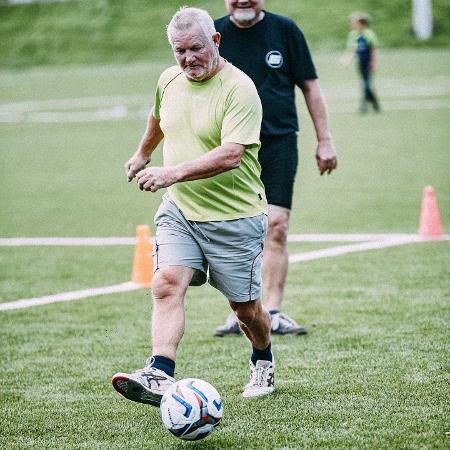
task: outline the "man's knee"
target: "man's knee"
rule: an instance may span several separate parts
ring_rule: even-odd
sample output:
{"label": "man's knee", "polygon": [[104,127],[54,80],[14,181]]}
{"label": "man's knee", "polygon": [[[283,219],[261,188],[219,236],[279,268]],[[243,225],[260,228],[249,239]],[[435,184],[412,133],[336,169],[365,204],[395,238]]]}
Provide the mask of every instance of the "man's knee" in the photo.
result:
{"label": "man's knee", "polygon": [[232,307],[238,319],[245,324],[250,324],[255,321],[256,317],[260,314],[262,309],[260,302],[256,301],[248,301],[250,302],[241,303],[233,302]]}
{"label": "man's knee", "polygon": [[281,245],[285,245],[287,241],[288,231],[288,224],[289,216],[286,214],[280,214],[269,217],[269,219],[267,239]]}
{"label": "man's knee", "polygon": [[180,273],[179,268],[165,267],[167,268],[160,269],[155,272],[152,282],[152,291],[153,299],[156,300],[164,299],[172,297],[179,297],[180,295],[184,295],[190,280],[192,273],[190,277],[185,273]]}

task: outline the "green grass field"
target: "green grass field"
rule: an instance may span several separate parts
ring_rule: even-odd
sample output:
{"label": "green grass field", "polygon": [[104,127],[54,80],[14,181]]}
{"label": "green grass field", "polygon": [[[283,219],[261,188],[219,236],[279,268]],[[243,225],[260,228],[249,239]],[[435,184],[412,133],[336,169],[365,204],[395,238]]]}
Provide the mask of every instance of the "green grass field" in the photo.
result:
{"label": "green grass field", "polygon": [[[209,438],[196,444],[183,443],[163,430],[157,409],[126,401],[114,392],[109,381],[113,373],[141,368],[149,352],[150,292],[142,290],[14,311],[0,311],[0,413],[0,448],[11,449],[333,449],[444,449],[450,446],[449,369],[450,272],[449,241],[411,244],[294,264],[290,267],[284,309],[308,328],[309,336],[297,338],[274,336],[273,345],[278,365],[276,394],[264,399],[245,401],[240,395],[247,378],[248,345],[243,338],[213,339],[212,330],[224,320],[228,311],[226,301],[211,287],[192,288],[186,297],[187,329],[178,354],[177,378],[197,377],[209,380],[223,396],[225,412],[221,427]],[[142,192],[126,182],[122,165],[135,148],[145,125],[144,113],[151,105],[154,85],[163,63],[32,69],[20,72],[0,71],[0,146],[3,158],[0,181],[2,196],[1,237],[133,236],[136,224],[151,223],[161,196]],[[450,107],[449,50],[384,50],[376,82],[384,111],[379,115],[357,116],[359,85],[353,69],[336,65],[337,55],[326,51],[315,56],[330,109],[332,131],[339,151],[339,169],[330,176],[320,177],[315,169],[313,132],[299,95],[303,131],[300,135],[300,161],[290,233],[414,233],[417,229],[422,188],[429,184],[434,185],[447,232],[450,226],[449,139]],[[111,285],[129,280],[133,247],[1,247],[0,303],[81,289]],[[291,243],[291,252],[299,253],[343,243]],[[108,120],[98,119],[124,113],[126,107],[127,117]]]}

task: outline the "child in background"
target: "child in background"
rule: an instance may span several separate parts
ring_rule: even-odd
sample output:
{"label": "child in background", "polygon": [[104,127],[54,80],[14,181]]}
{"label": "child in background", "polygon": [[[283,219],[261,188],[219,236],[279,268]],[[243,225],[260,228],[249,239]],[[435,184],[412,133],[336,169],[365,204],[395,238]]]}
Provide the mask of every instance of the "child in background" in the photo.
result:
{"label": "child in background", "polygon": [[376,35],[369,27],[370,17],[367,13],[361,12],[355,12],[350,16],[352,29],[348,35],[347,46],[347,51],[340,60],[343,64],[349,64],[355,53],[357,57],[359,72],[363,82],[363,94],[359,111],[365,114],[368,110],[368,104],[371,103],[374,111],[379,112],[380,108],[379,103],[372,86],[372,77],[376,69],[377,59],[377,51],[378,41]]}

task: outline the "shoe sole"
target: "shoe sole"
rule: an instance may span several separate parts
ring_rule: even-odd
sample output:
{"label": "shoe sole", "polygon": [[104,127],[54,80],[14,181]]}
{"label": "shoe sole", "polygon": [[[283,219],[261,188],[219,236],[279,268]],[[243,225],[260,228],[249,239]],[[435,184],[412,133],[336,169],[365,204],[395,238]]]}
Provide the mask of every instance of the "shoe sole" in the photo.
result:
{"label": "shoe sole", "polygon": [[129,377],[125,374],[116,374],[112,379],[112,384],[115,390],[120,394],[129,400],[154,406],[159,407],[161,402],[162,395],[154,393],[136,381]]}
{"label": "shoe sole", "polygon": [[213,335],[214,337],[218,337],[233,336],[238,336],[242,334],[242,331],[234,332],[227,332],[215,331]]}
{"label": "shoe sole", "polygon": [[299,328],[294,331],[286,332],[280,332],[272,330],[271,329],[271,334],[286,335],[293,335],[297,336],[302,335],[307,335],[308,333],[306,329],[304,328]]}
{"label": "shoe sole", "polygon": [[243,392],[242,396],[245,398],[251,398],[265,396],[273,393],[275,389],[276,388],[267,388],[267,389],[250,392]]}

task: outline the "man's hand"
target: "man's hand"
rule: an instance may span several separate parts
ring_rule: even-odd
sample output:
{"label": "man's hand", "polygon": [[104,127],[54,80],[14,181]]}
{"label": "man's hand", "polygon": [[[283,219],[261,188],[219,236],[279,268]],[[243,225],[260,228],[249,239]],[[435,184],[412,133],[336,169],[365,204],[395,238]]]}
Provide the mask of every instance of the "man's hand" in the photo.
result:
{"label": "man's hand", "polygon": [[175,172],[172,167],[152,167],[139,171],[136,176],[138,185],[141,190],[155,192],[161,188],[164,188],[170,186],[176,182]]}
{"label": "man's hand", "polygon": [[327,138],[322,140],[318,142],[316,157],[318,168],[320,172],[320,175],[323,175],[326,171],[329,175],[337,166],[337,160],[336,151],[333,142],[331,138]]}
{"label": "man's hand", "polygon": [[145,168],[145,167],[150,160],[151,159],[143,157],[140,153],[135,153],[124,165],[125,170],[129,183],[135,177],[138,172]]}

